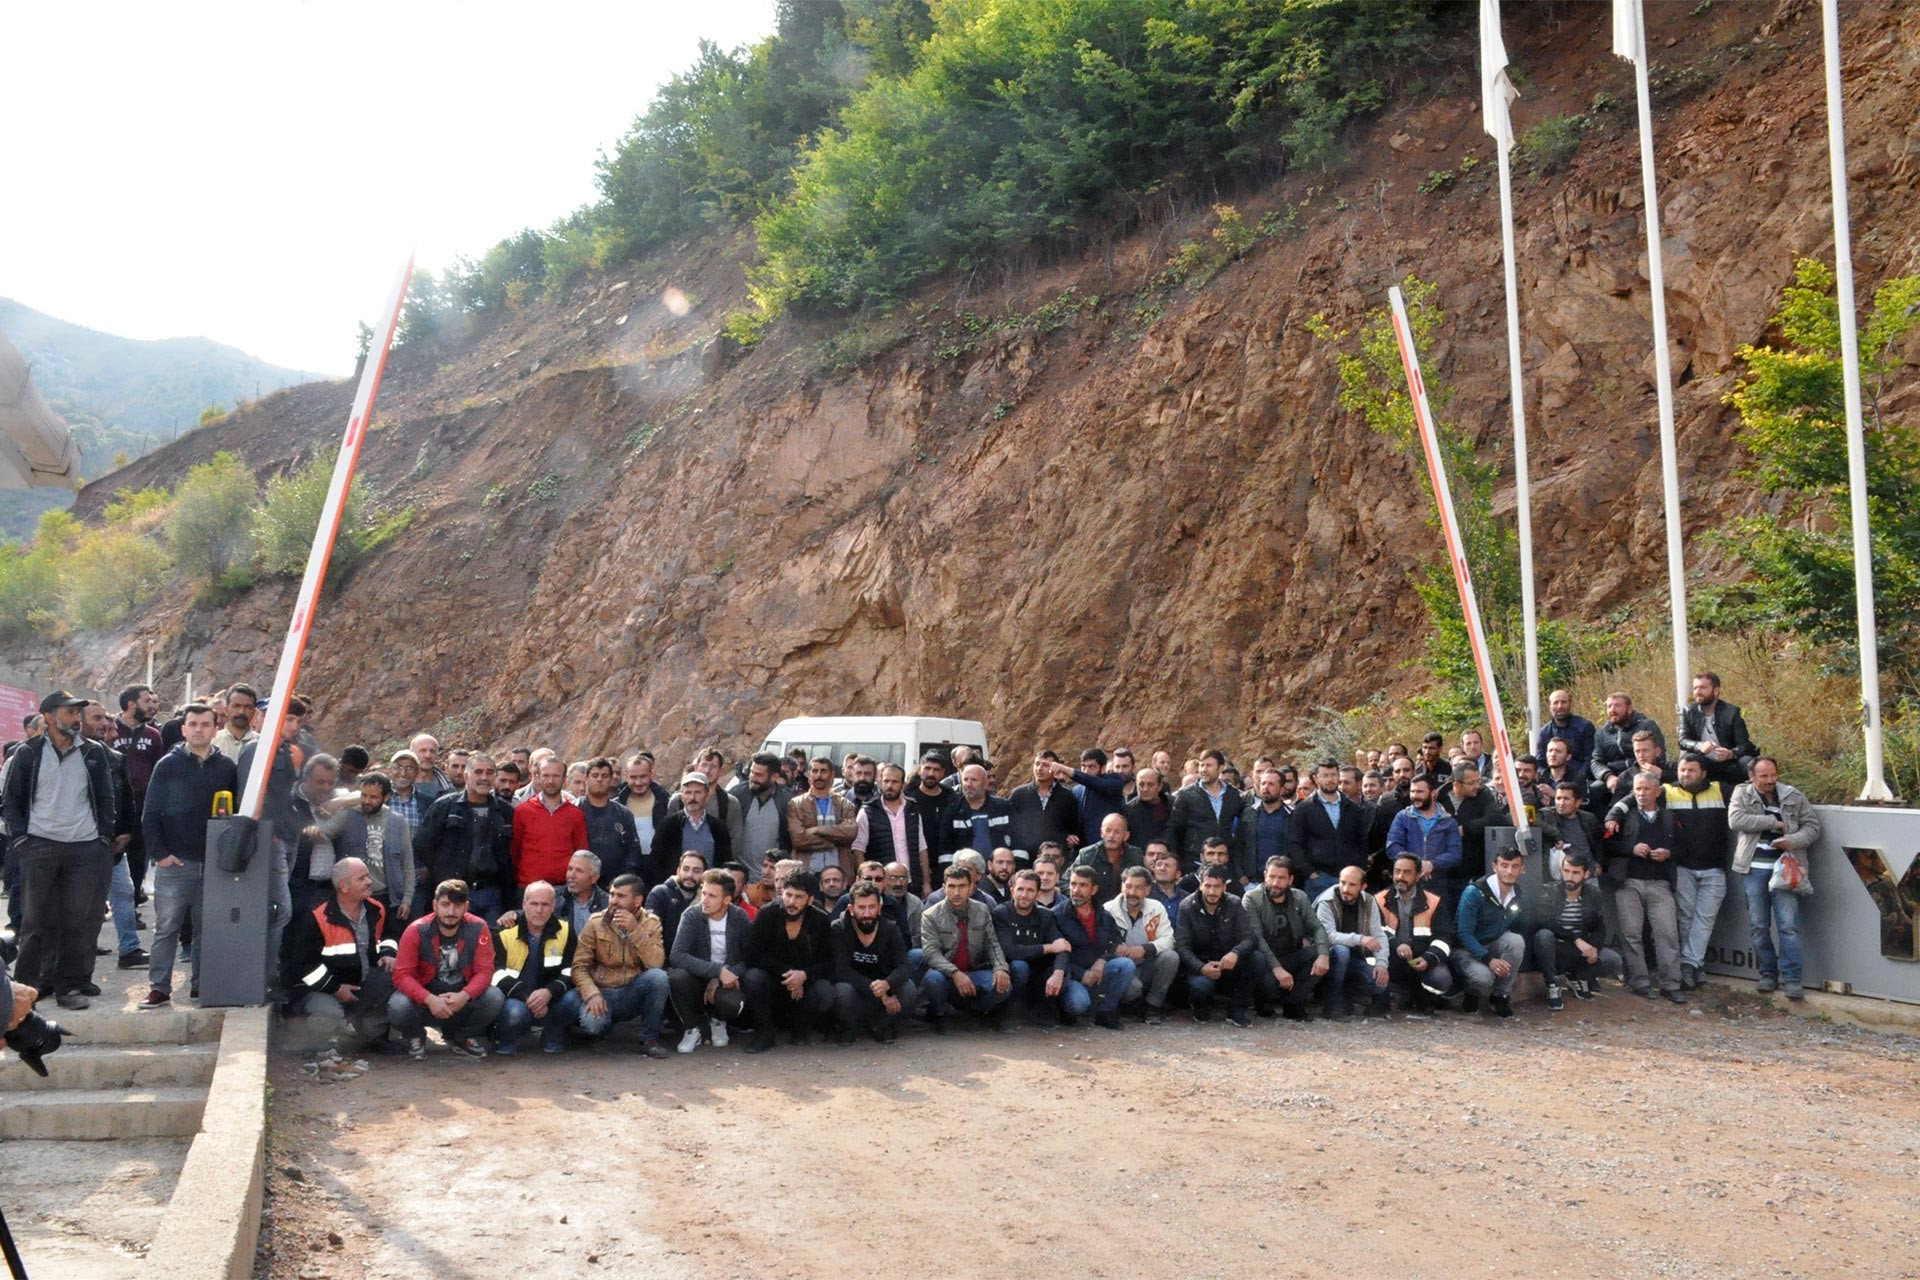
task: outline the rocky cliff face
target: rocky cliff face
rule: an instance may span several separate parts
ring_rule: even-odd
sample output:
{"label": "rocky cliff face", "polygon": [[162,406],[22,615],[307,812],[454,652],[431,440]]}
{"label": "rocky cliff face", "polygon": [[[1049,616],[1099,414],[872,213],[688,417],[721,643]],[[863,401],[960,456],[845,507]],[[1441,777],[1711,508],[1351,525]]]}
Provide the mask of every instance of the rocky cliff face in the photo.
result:
{"label": "rocky cliff face", "polygon": [[[1449,322],[1425,361],[1485,450],[1510,455],[1497,198],[1469,60],[1454,93],[1389,115],[1359,139],[1355,170],[1236,197],[1248,213],[1297,205],[1301,233],[1267,239],[1199,291],[1173,290],[1149,323],[1135,305],[1173,243],[1203,223],[1145,231],[1092,260],[1037,268],[989,295],[929,294],[891,318],[843,333],[794,321],[732,362],[704,342],[743,294],[738,246],[697,245],[498,321],[450,348],[397,352],[363,464],[375,500],[420,508],[410,532],[330,593],[301,683],[320,697],[330,738],[379,741],[434,724],[467,741],[552,741],[570,750],[752,742],[781,715],[922,710],[982,718],[995,742],[1296,743],[1305,712],[1412,686],[1401,656],[1419,641],[1423,617],[1408,583],[1436,542],[1413,469],[1337,405],[1333,356],[1305,327],[1315,313],[1352,324],[1407,272],[1435,283]],[[1609,55],[1601,7],[1541,6],[1507,33],[1529,73],[1520,127],[1609,96],[1564,173],[1518,180],[1519,255],[1542,602],[1553,614],[1590,618],[1663,596],[1664,570],[1648,299],[1629,68]],[[1696,536],[1757,499],[1737,477],[1726,392],[1740,344],[1760,340],[1797,254],[1831,255],[1817,8],[1794,3],[1709,10],[1657,5],[1649,20],[1659,61],[1706,82],[1656,113],[1686,526]],[[1861,284],[1920,269],[1920,11],[1881,4],[1850,6],[1846,37],[1856,255]],[[293,591],[263,587],[218,612],[164,600],[134,629],[16,658],[48,676],[108,684],[128,676],[151,634],[169,684],[267,678]],[[338,436],[352,389],[343,385],[286,392],[92,487],[82,511],[119,487],[173,479],[218,447],[238,448],[264,473]],[[1421,194],[1421,181],[1473,151],[1485,162],[1450,192]],[[959,312],[1023,317],[1052,302],[1041,318],[960,339]],[[1696,540],[1689,564],[1710,574],[1726,571]]]}

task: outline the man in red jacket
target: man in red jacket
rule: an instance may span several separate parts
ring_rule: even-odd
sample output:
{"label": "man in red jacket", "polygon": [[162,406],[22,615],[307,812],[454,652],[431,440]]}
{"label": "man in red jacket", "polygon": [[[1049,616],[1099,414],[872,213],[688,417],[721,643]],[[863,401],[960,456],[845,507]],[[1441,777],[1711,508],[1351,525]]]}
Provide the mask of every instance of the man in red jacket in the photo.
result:
{"label": "man in red jacket", "polygon": [[402,935],[392,975],[394,993],[389,1000],[389,1020],[392,1030],[404,1040],[409,1056],[418,1062],[426,1056],[424,1025],[429,1019],[439,1028],[450,1050],[477,1059],[487,1056],[483,1037],[500,1013],[505,997],[491,983],[495,959],[489,924],[467,911],[468,891],[464,881],[448,880],[436,886],[433,912],[410,924]]}
{"label": "man in red jacket", "polygon": [[584,812],[563,793],[566,766],[556,757],[543,760],[537,772],[535,793],[515,807],[512,825],[511,857],[519,890],[538,880],[556,884],[564,880],[567,866],[574,852],[589,848]]}

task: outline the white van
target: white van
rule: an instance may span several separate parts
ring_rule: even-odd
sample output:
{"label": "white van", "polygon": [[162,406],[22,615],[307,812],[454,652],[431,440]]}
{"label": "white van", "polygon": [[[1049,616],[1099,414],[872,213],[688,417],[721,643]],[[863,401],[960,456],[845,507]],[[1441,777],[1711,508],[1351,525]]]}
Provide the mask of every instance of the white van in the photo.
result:
{"label": "white van", "polygon": [[911,777],[920,758],[931,749],[948,755],[955,746],[964,745],[990,759],[983,725],[976,721],[906,716],[859,717],[855,716],[795,717],[779,722],[768,735],[759,750],[779,756],[799,748],[808,758],[827,757],[839,767],[848,754],[859,753],[880,762],[891,762],[902,766]]}

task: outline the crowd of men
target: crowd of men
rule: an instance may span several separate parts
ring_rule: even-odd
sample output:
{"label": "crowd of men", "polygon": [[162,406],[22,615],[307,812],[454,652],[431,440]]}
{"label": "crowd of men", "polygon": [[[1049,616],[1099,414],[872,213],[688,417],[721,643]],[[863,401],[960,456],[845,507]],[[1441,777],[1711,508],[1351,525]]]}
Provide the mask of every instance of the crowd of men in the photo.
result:
{"label": "crowd of men", "polygon": [[[1700,673],[1676,730],[1677,760],[1658,725],[1617,692],[1595,725],[1558,690],[1515,777],[1544,854],[1533,858],[1512,838],[1512,805],[1477,729],[1297,767],[1262,754],[1243,772],[1216,749],[1183,761],[1091,746],[1071,762],[1040,749],[1022,782],[963,746],[911,762],[757,754],[732,771],[722,750],[704,750],[668,790],[649,751],[569,762],[549,748],[448,749],[424,733],[378,762],[363,747],[321,752],[296,698],[274,751],[260,750],[256,692],[242,683],[157,725],[158,701],[144,685],[123,689],[113,710],[61,692],[48,695],[0,775],[9,910],[23,935],[19,979],[69,1009],[88,1003],[103,917],[114,919],[120,968],[148,970],[147,1009],[169,1007],[182,959],[197,999],[199,917],[208,821],[267,760],[266,815],[274,825],[273,996],[310,1042],[426,1056],[429,1027],[456,1054],[516,1053],[530,1035],[553,1054],[633,1021],[646,1056],[724,1047],[738,1033],[751,1054],[821,1034],[891,1043],[908,1024],[942,1035],[960,1014],[987,1026],[1158,1023],[1179,1008],[1194,1020],[1346,1019],[1400,1009],[1512,1015],[1516,977],[1536,968],[1550,1011],[1593,996],[1608,976],[1644,998],[1686,1003],[1730,883],[1745,895],[1762,988],[1802,996],[1797,896],[1774,872],[1818,838],[1819,815],[1757,747],[1714,673]],[[151,876],[155,921],[144,949],[138,912]]]}

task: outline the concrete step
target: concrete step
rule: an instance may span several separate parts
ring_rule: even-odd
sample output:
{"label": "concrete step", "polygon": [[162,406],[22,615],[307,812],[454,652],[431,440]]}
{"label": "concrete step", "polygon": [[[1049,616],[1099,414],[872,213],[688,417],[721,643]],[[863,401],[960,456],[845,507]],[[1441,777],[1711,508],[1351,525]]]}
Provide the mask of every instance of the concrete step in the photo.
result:
{"label": "concrete step", "polygon": [[205,1087],[165,1087],[136,1089],[54,1090],[0,1094],[0,1140],[103,1140],[136,1137],[190,1137],[199,1131],[206,1100]]}
{"label": "concrete step", "polygon": [[189,1087],[206,1087],[211,1079],[218,1052],[217,1042],[179,1044],[66,1044],[45,1062],[50,1074],[43,1080],[12,1054],[0,1059],[0,1091],[46,1092],[64,1090],[114,1090]]}
{"label": "concrete step", "polygon": [[187,1007],[148,1012],[131,1008],[110,1008],[98,1003],[84,1011],[62,1010],[51,999],[37,1003],[35,1011],[71,1033],[70,1047],[116,1045],[218,1043],[224,1012]]}

